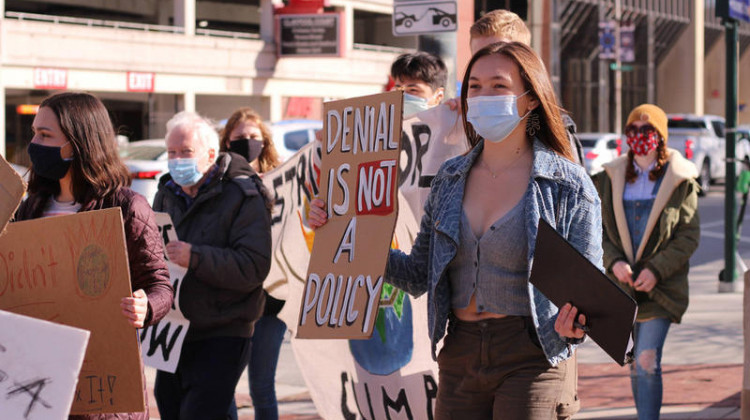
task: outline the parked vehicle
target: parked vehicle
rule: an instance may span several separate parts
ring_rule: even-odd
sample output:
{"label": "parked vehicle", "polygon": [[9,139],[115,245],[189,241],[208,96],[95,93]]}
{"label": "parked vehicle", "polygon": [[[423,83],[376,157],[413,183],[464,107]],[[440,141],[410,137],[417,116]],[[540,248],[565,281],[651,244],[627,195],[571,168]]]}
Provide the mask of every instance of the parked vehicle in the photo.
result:
{"label": "parked vehicle", "polygon": [[134,191],[144,195],[151,205],[157,191],[159,178],[164,174],[168,172],[168,158],[165,139],[150,139],[132,142],[122,145],[119,149],[120,155],[130,172],[132,183],[131,187]]}
{"label": "parked vehicle", "polygon": [[22,177],[24,181],[28,182],[29,174],[29,168],[25,167],[25,166],[12,163],[9,162],[10,166]]}
{"label": "parked vehicle", "polygon": [[315,132],[323,128],[323,122],[315,120],[284,120],[270,124],[274,144],[279,154],[281,161],[285,161],[307,144],[315,140]]}
{"label": "parked vehicle", "polygon": [[[705,193],[709,191],[712,184],[726,177],[726,159],[725,121],[723,117],[712,115],[699,116],[692,114],[669,114],[668,128],[669,132],[668,146],[681,152],[687,159],[692,161],[698,169],[699,175],[698,181]],[[750,161],[750,140],[738,139],[735,154],[738,160],[745,160]],[[741,169],[741,165],[737,165],[737,174]]]}
{"label": "parked vehicle", "polygon": [[576,135],[580,140],[583,151],[585,168],[590,175],[594,175],[602,170],[602,165],[618,157],[622,152],[624,143],[619,135],[615,133],[577,133]]}

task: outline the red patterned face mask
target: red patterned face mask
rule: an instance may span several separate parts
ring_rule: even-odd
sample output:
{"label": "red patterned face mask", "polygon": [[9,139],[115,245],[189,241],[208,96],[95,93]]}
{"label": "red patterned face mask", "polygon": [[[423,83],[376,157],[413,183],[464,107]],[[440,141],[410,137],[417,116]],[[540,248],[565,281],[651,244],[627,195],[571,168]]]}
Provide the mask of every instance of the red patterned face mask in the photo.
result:
{"label": "red patterned face mask", "polygon": [[626,130],[626,141],[631,150],[637,155],[643,156],[648,154],[650,151],[655,150],[659,142],[659,135],[657,131],[653,129],[653,127],[644,126],[639,130]]}

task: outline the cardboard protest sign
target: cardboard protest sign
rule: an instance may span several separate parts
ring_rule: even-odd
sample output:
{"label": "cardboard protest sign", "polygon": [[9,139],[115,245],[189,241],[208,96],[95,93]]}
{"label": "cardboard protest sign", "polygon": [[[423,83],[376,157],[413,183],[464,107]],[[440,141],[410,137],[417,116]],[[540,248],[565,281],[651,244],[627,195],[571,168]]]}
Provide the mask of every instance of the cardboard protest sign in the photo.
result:
{"label": "cardboard protest sign", "polygon": [[[326,419],[342,419],[360,418],[373,419],[406,418],[418,420],[432,420],[437,390],[437,364],[431,357],[431,345],[427,330],[427,296],[415,298],[386,283],[382,291],[373,336],[366,340],[292,340],[292,348],[319,415]],[[418,226],[402,196],[400,194],[399,215],[392,245],[408,253],[418,230]],[[302,287],[292,287],[290,296],[302,294]],[[292,282],[292,286],[300,283]]]}
{"label": "cardboard protest sign", "polygon": [[[140,332],[141,352],[145,364],[154,368],[172,373],[175,372],[181,354],[182,346],[190,324],[179,309],[179,299],[182,281],[187,273],[187,269],[171,262],[165,253],[164,257],[167,262],[171,282],[175,291],[175,296],[171,310],[156,324],[144,327]],[[156,222],[161,233],[165,245],[173,240],[177,240],[176,233],[170,216],[166,213],[155,213]]]}
{"label": "cardboard protest sign", "polygon": [[137,333],[122,314],[120,306],[121,298],[132,296],[122,217],[119,207],[64,216],[45,218],[9,224],[5,235],[0,238],[0,309],[91,331],[89,343],[78,381],[71,412],[75,414],[121,412],[138,412],[145,411],[141,364]]}
{"label": "cardboard protest sign", "polygon": [[385,267],[398,213],[398,202],[396,194],[403,94],[400,90],[386,93],[332,102],[324,104],[326,119],[324,123],[325,137],[322,150],[321,193],[328,206],[329,222],[316,232],[301,308],[297,334],[297,338],[369,338],[372,334],[384,279]]}
{"label": "cardboard protest sign", "polygon": [[90,333],[87,331],[0,310],[0,386],[4,395],[0,400],[0,412],[4,420],[56,420],[67,419],[73,401],[76,384],[84,357]]}
{"label": "cardboard protest sign", "polygon": [[26,190],[26,185],[19,175],[0,154],[0,234],[1,236],[8,222],[13,216],[21,201]]}

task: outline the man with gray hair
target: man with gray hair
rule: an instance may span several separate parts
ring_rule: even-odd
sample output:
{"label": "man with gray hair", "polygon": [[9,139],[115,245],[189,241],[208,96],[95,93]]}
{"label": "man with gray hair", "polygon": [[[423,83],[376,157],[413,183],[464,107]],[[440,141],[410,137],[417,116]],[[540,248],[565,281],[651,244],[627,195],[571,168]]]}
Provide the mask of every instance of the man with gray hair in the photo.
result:
{"label": "man with gray hair", "polygon": [[232,153],[220,153],[218,135],[210,123],[196,113],[180,112],[167,123],[166,141],[170,172],[161,178],[153,206],[155,211],[168,213],[171,217],[179,240],[170,242],[165,249],[172,263],[188,268],[180,289],[179,306],[190,324],[175,374],[158,370],[154,392],[162,419],[217,419],[237,416],[233,401],[235,388],[249,359],[253,325],[262,313],[264,303],[262,284],[271,267],[270,201],[261,180],[243,158]]}

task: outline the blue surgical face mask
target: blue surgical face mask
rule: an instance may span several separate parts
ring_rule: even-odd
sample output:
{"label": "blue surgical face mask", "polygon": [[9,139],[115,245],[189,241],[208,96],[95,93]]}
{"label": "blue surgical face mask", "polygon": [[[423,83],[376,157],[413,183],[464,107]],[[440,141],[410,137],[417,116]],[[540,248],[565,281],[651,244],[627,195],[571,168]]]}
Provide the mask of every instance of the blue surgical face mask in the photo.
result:
{"label": "blue surgical face mask", "polygon": [[189,187],[194,185],[200,181],[204,174],[198,169],[197,158],[176,158],[168,160],[168,168],[174,182],[183,187]]}
{"label": "blue surgical face mask", "polygon": [[404,93],[403,106],[403,116],[409,116],[424,111],[430,108],[429,101],[427,98],[423,98],[409,93]]}
{"label": "blue surgical face mask", "polygon": [[467,99],[467,121],[471,123],[476,133],[487,141],[498,143],[502,141],[517,127],[521,120],[527,116],[528,112],[522,117],[519,116],[517,106],[517,98],[525,95],[528,91],[518,96],[512,95],[484,96],[473,97]]}

